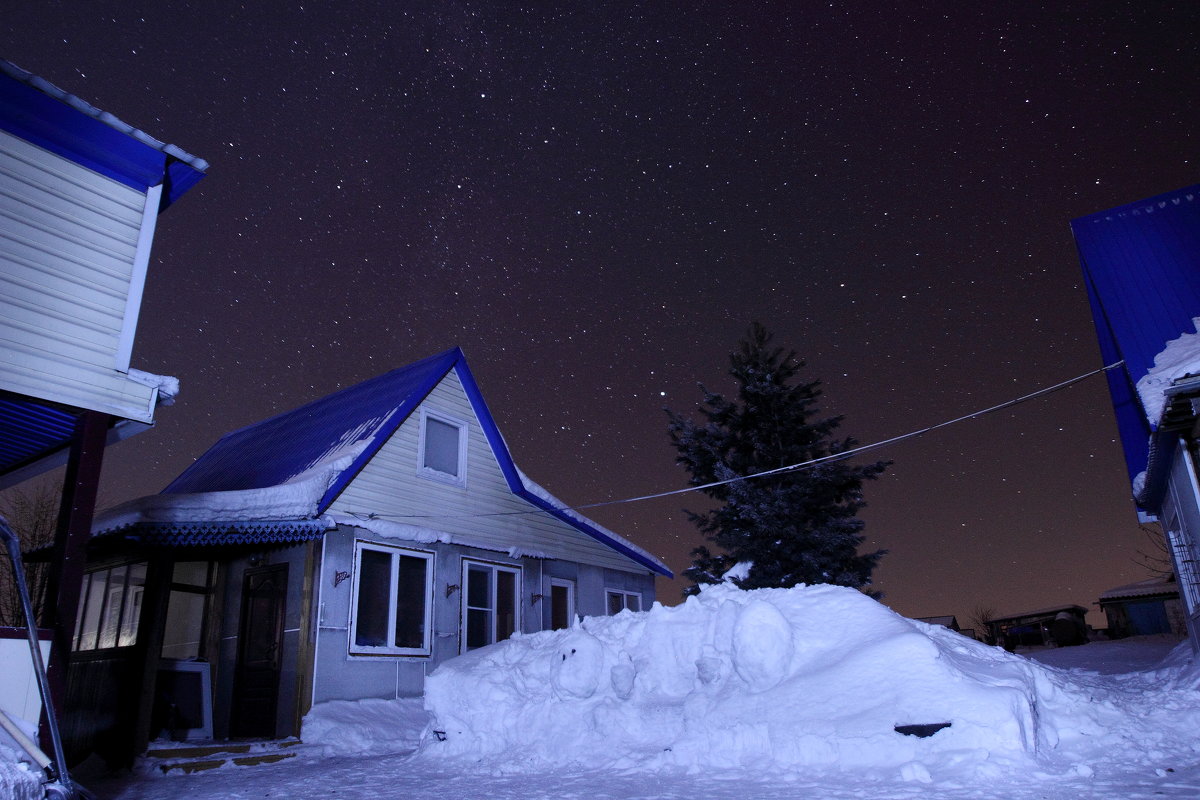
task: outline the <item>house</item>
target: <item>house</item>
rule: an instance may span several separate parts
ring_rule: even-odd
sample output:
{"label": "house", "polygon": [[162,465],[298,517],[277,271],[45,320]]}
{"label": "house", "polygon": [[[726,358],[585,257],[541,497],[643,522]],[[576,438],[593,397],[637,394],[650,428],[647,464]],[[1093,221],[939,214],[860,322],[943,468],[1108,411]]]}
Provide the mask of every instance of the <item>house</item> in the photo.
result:
{"label": "house", "polygon": [[1157,577],[1110,589],[1101,594],[1098,604],[1107,617],[1109,638],[1115,639],[1141,635],[1168,634],[1186,635],[1186,624],[1178,586],[1173,575],[1165,577]]}
{"label": "house", "polygon": [[1200,584],[1196,566],[1200,543],[1200,492],[1196,467],[1200,414],[1200,339],[1195,324],[1200,315],[1200,188],[1199,184],[1074,220],[1072,225],[1104,364],[1116,366],[1107,371],[1108,384],[1127,466],[1133,500],[1141,522],[1160,522],[1173,561],[1193,647],[1200,649]]}
{"label": "house", "polygon": [[[517,634],[570,626],[576,617],[644,609],[654,601],[654,577],[672,573],[659,559],[565,506],[517,469],[461,351],[453,348],[224,436],[159,494],[125,504],[98,515],[76,652],[138,676],[140,696],[159,699],[132,722],[135,749],[173,729],[193,738],[287,737],[298,733],[301,717],[317,702],[421,695],[425,674],[450,658]],[[166,682],[193,687],[172,697]]]}
{"label": "house", "polygon": [[0,60],[0,489],[9,488],[58,466],[66,466],[56,538],[50,556],[46,626],[53,632],[49,661],[57,706],[73,704],[65,678],[104,447],[152,427],[157,407],[173,401],[177,381],[132,368],[132,351],[158,217],[203,177],[208,164],[176,147],[162,142],[6,61]]}
{"label": "house", "polygon": [[1087,608],[1075,605],[1065,605],[1019,613],[987,620],[988,634],[991,640],[1011,651],[1021,647],[1058,646],[1072,646],[1086,643],[1088,638],[1086,619]]}

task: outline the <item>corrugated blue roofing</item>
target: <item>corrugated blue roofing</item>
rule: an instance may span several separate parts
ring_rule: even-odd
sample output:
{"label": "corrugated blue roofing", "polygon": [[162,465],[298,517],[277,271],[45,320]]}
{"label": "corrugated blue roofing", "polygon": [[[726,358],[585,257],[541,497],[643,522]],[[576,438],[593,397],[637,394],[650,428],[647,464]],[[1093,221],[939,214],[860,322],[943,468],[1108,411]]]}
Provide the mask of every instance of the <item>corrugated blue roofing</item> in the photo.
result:
{"label": "corrugated blue roofing", "polygon": [[77,414],[51,406],[13,396],[0,397],[0,474],[13,470],[66,446],[73,436],[77,422]]}
{"label": "corrugated blue roofing", "polygon": [[451,369],[455,369],[511,491],[527,502],[657,573],[672,577],[670,569],[655,557],[570,509],[534,485],[528,485],[515,465],[460,349],[456,348],[389,372],[224,436],[166,488],[163,493],[202,494],[212,492],[264,489],[283,484],[319,464],[326,464],[349,452],[356,454],[351,464],[337,473],[316,510],[322,514],[344,488]]}
{"label": "corrugated blue roofing", "polygon": [[0,58],[0,128],[140,191],[160,184],[164,186],[160,207],[164,209],[203,178],[208,163],[175,146],[165,143],[6,61]]}
{"label": "corrugated blue roofing", "polygon": [[[166,493],[196,493],[267,488],[282,484],[313,467],[357,447],[365,447],[337,490],[341,489],[462,356],[456,348],[397,369],[273,417],[225,435],[162,491]],[[322,510],[331,502],[335,493],[322,503]]]}
{"label": "corrugated blue roofing", "polygon": [[1119,430],[1131,479],[1146,468],[1151,427],[1135,391],[1136,382],[1152,369],[1155,356],[1164,350],[1167,342],[1196,331],[1193,319],[1200,316],[1200,184],[1074,220],[1071,224],[1079,254],[1104,363],[1125,360],[1124,370],[1109,370],[1108,379]]}

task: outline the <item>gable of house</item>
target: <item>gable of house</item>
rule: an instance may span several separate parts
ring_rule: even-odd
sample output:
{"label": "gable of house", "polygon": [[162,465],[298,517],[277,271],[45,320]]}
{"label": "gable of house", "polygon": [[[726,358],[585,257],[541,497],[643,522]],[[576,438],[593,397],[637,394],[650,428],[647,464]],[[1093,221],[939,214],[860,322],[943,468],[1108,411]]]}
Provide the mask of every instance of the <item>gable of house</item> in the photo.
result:
{"label": "gable of house", "polygon": [[[327,512],[337,518],[393,522],[394,535],[404,536],[401,526],[409,526],[415,536],[422,528],[437,531],[446,540],[495,551],[523,553],[623,570],[647,568],[513,493],[456,368],[452,370],[436,385],[414,412],[409,414],[331,504]],[[456,479],[424,465],[429,428],[441,425],[453,428],[463,445],[461,473]]]}

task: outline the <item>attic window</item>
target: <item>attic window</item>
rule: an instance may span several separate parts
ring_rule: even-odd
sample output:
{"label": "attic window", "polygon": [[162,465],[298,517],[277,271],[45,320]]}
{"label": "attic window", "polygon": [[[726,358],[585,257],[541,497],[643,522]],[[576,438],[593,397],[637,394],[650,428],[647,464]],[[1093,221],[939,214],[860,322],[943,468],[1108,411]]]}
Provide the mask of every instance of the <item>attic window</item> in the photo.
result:
{"label": "attic window", "polygon": [[420,472],[423,476],[451,483],[462,484],[465,478],[466,442],[466,423],[446,416],[423,411],[421,419],[420,450]]}

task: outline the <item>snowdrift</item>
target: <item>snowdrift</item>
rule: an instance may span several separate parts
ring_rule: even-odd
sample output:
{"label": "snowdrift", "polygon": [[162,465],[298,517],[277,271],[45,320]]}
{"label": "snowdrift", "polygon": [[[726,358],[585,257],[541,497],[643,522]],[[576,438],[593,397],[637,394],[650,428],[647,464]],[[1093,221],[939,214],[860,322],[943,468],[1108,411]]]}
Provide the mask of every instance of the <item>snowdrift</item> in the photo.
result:
{"label": "snowdrift", "polygon": [[[484,760],[518,770],[553,765],[622,768],[902,768],[927,781],[929,759],[981,762],[1027,758],[1057,743],[1058,731],[1039,719],[1039,696],[1056,692],[1042,667],[942,628],[903,618],[855,590],[831,586],[749,591],[714,585],[676,608],[656,605],[648,612],[585,619],[574,628],[518,637],[443,663],[426,681],[426,706],[433,720],[418,757]],[[897,732],[897,726],[936,726],[950,723],[925,738]]]}

